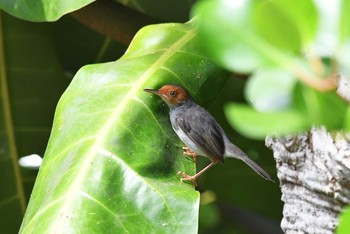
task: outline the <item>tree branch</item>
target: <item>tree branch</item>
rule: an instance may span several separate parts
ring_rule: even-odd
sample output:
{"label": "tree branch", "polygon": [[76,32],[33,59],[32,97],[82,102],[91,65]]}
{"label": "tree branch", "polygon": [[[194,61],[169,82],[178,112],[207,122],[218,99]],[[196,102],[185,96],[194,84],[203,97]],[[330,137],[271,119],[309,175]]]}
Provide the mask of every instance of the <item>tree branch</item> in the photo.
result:
{"label": "tree branch", "polygon": [[122,5],[122,4],[116,2],[105,0],[100,0],[94,2],[83,8],[71,13],[70,15],[80,22],[94,30],[113,39],[122,43],[122,44],[129,45],[129,44],[136,33],[139,29],[146,25],[157,23],[159,23],[159,20],[154,19]]}
{"label": "tree branch", "polygon": [[308,133],[302,134],[292,137],[276,138],[266,137],[266,145],[274,151],[274,157],[277,163],[278,176],[282,193],[282,199],[285,204],[283,210],[284,219],[282,219],[281,226],[285,233],[334,233],[336,227],[338,223],[338,215],[346,205],[350,203],[350,135],[345,135],[337,134],[333,137],[323,128],[314,128]]}
{"label": "tree branch", "polygon": [[302,67],[295,66],[290,69],[293,74],[301,81],[313,88],[321,92],[324,92],[334,90],[337,88],[337,81],[336,76],[332,75],[330,75],[325,79],[318,78],[315,74],[311,73]]}

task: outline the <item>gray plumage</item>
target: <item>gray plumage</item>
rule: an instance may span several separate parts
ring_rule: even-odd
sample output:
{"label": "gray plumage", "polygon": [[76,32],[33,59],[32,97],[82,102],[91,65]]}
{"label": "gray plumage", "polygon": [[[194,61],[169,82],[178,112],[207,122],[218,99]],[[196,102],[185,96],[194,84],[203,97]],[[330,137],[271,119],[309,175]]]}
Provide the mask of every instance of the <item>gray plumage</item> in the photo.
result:
{"label": "gray plumage", "polygon": [[254,170],[254,171],[267,180],[274,181],[272,177],[256,163],[248,157],[245,153],[232,143],[229,140],[221,126],[216,121],[212,115],[205,109],[189,99],[190,100],[178,107],[170,106],[170,120],[174,130],[182,141],[192,150],[198,155],[207,156],[212,161],[218,159],[224,164],[224,157],[231,158],[236,158],[241,160]]}

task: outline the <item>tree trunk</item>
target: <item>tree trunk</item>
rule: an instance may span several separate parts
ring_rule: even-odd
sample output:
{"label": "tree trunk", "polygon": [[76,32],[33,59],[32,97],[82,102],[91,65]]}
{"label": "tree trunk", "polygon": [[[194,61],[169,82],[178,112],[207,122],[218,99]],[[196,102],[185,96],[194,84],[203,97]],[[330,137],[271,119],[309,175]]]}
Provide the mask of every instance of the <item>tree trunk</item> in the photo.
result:
{"label": "tree trunk", "polygon": [[266,145],[273,150],[277,168],[277,173],[280,183],[282,194],[282,200],[285,204],[283,210],[283,218],[281,222],[281,228],[286,233],[334,233],[338,222],[338,216],[344,207],[350,203],[350,135],[341,134],[339,133],[332,135],[323,128],[313,128],[310,132],[293,136],[280,138],[270,137],[266,137]]}

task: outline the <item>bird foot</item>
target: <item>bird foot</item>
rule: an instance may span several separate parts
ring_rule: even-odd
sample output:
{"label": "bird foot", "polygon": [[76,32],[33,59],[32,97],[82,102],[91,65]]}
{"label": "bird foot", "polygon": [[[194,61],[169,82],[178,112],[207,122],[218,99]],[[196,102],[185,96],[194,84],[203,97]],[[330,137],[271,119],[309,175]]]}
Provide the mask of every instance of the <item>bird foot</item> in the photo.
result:
{"label": "bird foot", "polygon": [[177,175],[181,175],[183,177],[179,180],[181,180],[181,182],[185,182],[188,181],[192,182],[195,186],[198,186],[197,181],[196,182],[197,177],[188,175],[181,171],[180,170],[177,174]]}
{"label": "bird foot", "polygon": [[192,157],[195,163],[197,163],[197,154],[189,148],[187,147],[182,147],[183,151],[184,149],[183,155],[186,155]]}

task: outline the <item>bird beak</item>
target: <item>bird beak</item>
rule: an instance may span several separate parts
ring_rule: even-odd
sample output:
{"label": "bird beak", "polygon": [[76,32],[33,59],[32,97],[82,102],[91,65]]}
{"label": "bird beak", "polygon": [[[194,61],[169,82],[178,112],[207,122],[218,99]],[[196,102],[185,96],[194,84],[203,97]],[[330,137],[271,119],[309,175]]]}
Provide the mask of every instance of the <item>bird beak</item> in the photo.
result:
{"label": "bird beak", "polygon": [[144,89],[144,91],[150,93],[155,94],[159,96],[160,94],[159,90],[149,89]]}

